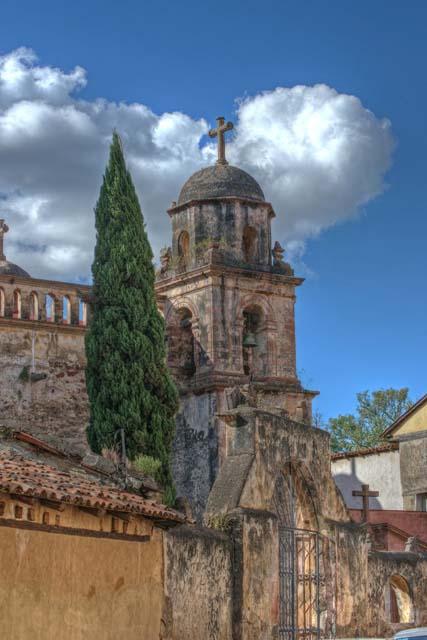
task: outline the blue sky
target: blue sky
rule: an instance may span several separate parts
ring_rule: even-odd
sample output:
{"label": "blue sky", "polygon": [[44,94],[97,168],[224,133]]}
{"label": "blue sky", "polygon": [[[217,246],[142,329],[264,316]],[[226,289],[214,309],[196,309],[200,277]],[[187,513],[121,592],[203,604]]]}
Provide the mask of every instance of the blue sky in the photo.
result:
{"label": "blue sky", "polygon": [[[358,215],[322,230],[317,237],[306,239],[302,262],[308,278],[298,293],[297,318],[298,364],[304,384],[322,391],[315,405],[325,417],[353,410],[356,391],[393,386],[409,386],[413,399],[426,392],[427,333],[426,258],[427,219],[426,210],[427,85],[425,81],[425,62],[427,58],[427,3],[420,1],[306,2],[136,2],[76,1],[3,2],[0,29],[0,55],[24,46],[36,51],[40,64],[71,71],[78,64],[86,70],[88,81],[78,95],[89,102],[101,96],[108,101],[146,104],[155,114],[176,111],[212,123],[218,114],[236,120],[236,99],[279,88],[324,83],[339,93],[354,95],[377,119],[388,118],[396,145],[392,166],[384,178],[388,186],[383,194],[359,207]],[[25,179],[22,183],[15,188],[25,191]]]}

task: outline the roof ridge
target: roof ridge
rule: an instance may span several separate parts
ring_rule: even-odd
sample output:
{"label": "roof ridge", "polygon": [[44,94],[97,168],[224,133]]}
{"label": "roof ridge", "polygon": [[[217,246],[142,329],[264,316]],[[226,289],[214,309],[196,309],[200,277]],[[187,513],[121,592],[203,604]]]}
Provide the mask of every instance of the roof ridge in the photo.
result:
{"label": "roof ridge", "polygon": [[399,442],[388,442],[381,445],[374,447],[363,448],[355,450],[332,453],[331,456],[331,460],[341,459],[366,455],[373,455],[375,454],[393,450],[399,450]]}

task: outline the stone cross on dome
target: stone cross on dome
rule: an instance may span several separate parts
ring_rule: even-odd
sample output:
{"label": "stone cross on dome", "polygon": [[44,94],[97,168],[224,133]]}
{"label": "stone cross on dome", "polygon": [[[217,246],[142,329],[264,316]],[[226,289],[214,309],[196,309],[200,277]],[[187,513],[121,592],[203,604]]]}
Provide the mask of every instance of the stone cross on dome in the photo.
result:
{"label": "stone cross on dome", "polygon": [[6,258],[4,254],[4,234],[8,232],[9,228],[4,219],[0,219],[0,260],[5,262]]}
{"label": "stone cross on dome", "polygon": [[217,164],[225,165],[228,164],[225,157],[225,132],[232,130],[234,126],[232,122],[225,123],[224,117],[217,117],[217,129],[211,129],[208,133],[209,137],[213,138],[218,136],[218,153]]}

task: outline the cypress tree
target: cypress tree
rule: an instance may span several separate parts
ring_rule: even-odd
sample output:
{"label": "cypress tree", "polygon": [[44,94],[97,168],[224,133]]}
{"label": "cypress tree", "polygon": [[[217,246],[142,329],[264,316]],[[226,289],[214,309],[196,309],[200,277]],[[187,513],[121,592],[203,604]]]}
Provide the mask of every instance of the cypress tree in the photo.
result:
{"label": "cypress tree", "polygon": [[164,321],[157,308],[154,289],[155,277],[153,257],[137,195],[130,174],[127,170],[119,136],[114,131],[109,160],[95,210],[97,238],[92,272],[93,278],[93,299],[91,321],[86,337],[86,352],[87,358],[86,383],[90,404],[90,421],[88,429],[88,441],[94,451],[100,453],[103,448],[113,448],[120,444],[120,432],[124,429],[127,456],[131,460],[142,453],[161,461],[160,481],[171,490],[170,452],[174,429],[174,415],[178,407],[177,392],[166,365]]}

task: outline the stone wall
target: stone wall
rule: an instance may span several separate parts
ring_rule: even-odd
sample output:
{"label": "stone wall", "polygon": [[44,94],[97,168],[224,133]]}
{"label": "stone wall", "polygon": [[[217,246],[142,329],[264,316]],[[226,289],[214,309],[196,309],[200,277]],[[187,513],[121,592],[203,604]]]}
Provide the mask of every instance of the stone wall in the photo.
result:
{"label": "stone wall", "polygon": [[217,474],[218,464],[218,436],[215,426],[215,416],[217,408],[217,396],[215,392],[197,395],[189,394],[181,398],[180,410],[176,418],[176,431],[172,451],[172,463],[173,475],[176,485],[177,495],[184,496],[190,501],[194,517],[200,522],[202,518],[210,490]]}
{"label": "stone wall", "polygon": [[232,544],[227,535],[218,531],[181,526],[168,531],[164,540],[164,559],[165,601],[162,622],[161,640],[232,640],[232,590],[233,582],[232,559]]}
{"label": "stone wall", "polygon": [[[88,287],[23,278],[8,278],[0,275],[0,286],[5,298],[4,314],[0,318],[0,365],[1,375],[0,398],[0,421],[2,425],[14,429],[28,431],[41,436],[54,435],[80,448],[86,446],[85,428],[88,420],[88,408],[84,372],[85,364],[84,335],[87,316],[86,306],[82,307],[81,297],[87,294]],[[45,299],[48,293],[54,301],[54,312],[50,320],[46,315]],[[16,294],[18,290],[20,297],[20,308],[16,310]],[[64,312],[64,296],[70,302],[66,314]],[[34,305],[34,295],[38,302]]]}
{"label": "stone wall", "polygon": [[353,638],[366,636],[367,611],[368,549],[366,542],[366,532],[360,527],[350,523],[346,525],[340,524],[333,525],[329,531],[330,553],[333,559],[332,568],[333,579],[330,581],[332,609],[334,613],[335,623],[331,630],[338,638],[348,637]]}
{"label": "stone wall", "polygon": [[208,513],[225,512],[238,507],[269,511],[274,511],[274,494],[278,477],[287,473],[287,464],[294,463],[309,496],[307,500],[315,511],[317,526],[322,527],[325,520],[330,519],[336,521],[349,522],[350,518],[342,498],[331,475],[330,464],[329,434],[325,431],[292,421],[285,415],[246,406],[242,406],[220,416],[224,431],[224,460],[210,496],[208,506]]}
{"label": "stone wall", "polygon": [[234,587],[233,594],[233,638],[241,640],[268,640],[277,637],[279,618],[279,554],[277,517],[269,512],[239,509],[229,515],[229,520],[234,549],[233,558]]}
{"label": "stone wall", "polygon": [[[380,637],[390,637],[400,629],[411,627],[427,626],[427,554],[375,552],[369,555],[369,576],[366,611],[367,615],[367,622],[364,632],[367,636]],[[392,576],[402,576],[408,584],[414,612],[413,619],[406,624],[391,623],[390,598],[390,580]]]}

